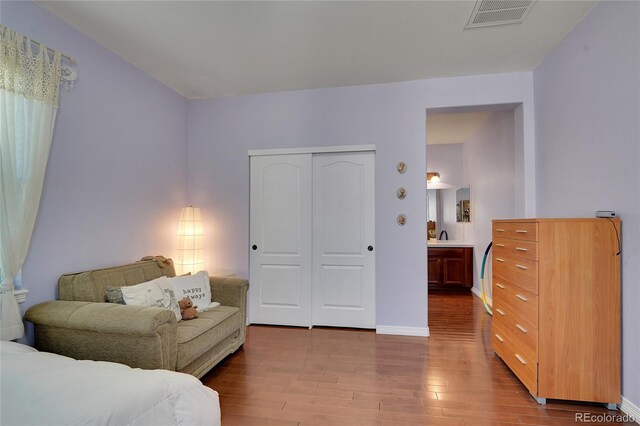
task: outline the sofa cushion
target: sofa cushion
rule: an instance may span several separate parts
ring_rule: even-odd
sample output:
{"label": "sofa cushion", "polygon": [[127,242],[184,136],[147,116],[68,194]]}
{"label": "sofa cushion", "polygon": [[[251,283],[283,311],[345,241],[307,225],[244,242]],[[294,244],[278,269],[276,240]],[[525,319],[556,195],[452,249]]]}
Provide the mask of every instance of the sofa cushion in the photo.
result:
{"label": "sofa cushion", "polygon": [[115,287],[111,286],[106,288],[106,298],[108,303],[123,304],[125,304],[124,298],[122,292],[121,287]]}
{"label": "sofa cushion", "polygon": [[181,276],[168,279],[169,283],[173,289],[177,300],[189,297],[200,312],[207,311],[219,305],[217,302],[212,302],[211,291],[208,273],[205,271],[199,271],[198,273],[187,276]]}
{"label": "sofa cushion", "polygon": [[244,320],[241,317],[239,307],[219,306],[205,312],[199,313],[199,317],[188,321],[181,321],[178,325],[177,338],[178,346],[177,369],[179,370],[186,366],[224,339],[241,328]]}
{"label": "sofa cushion", "polygon": [[59,300],[95,302],[106,302],[106,288],[112,286],[129,286],[152,280],[164,276],[172,277],[176,275],[173,266],[162,268],[158,266],[157,262],[153,260],[149,260],[126,265],[71,274],[66,274],[60,277],[58,284],[58,296]]}
{"label": "sofa cushion", "polygon": [[174,292],[169,283],[169,279],[165,277],[160,278],[131,286],[124,286],[120,288],[126,305],[155,307],[159,307],[172,310],[178,321],[182,319],[181,312],[175,297]]}

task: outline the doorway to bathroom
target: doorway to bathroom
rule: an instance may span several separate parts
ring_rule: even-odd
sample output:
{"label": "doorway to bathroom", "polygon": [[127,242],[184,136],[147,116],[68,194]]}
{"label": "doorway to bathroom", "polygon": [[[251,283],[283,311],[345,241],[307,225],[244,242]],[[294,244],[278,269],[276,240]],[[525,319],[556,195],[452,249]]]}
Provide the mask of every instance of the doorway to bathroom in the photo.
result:
{"label": "doorway to bathroom", "polygon": [[491,219],[510,218],[515,216],[524,197],[522,134],[522,105],[516,104],[445,108],[427,109],[426,120],[426,142],[427,228],[428,232],[427,251],[427,263],[428,291],[447,294],[463,292],[481,293],[479,271],[485,249],[491,240]]}

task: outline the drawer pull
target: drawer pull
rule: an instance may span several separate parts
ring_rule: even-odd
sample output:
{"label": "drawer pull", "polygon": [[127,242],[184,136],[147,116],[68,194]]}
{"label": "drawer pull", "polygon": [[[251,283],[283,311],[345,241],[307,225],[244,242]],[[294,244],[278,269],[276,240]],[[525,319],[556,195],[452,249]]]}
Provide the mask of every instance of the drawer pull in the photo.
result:
{"label": "drawer pull", "polygon": [[503,247],[501,248],[505,247],[504,244],[496,243],[495,245],[498,247]]}
{"label": "drawer pull", "polygon": [[523,252],[527,252],[528,250],[529,249],[518,247],[516,247],[515,250]]}
{"label": "drawer pull", "polygon": [[518,354],[514,354],[515,356],[518,360],[520,362],[524,365],[526,365],[526,361]]}
{"label": "drawer pull", "polygon": [[528,332],[526,328],[525,328],[519,324],[516,324],[516,328],[518,328],[521,332],[526,333]]}
{"label": "drawer pull", "polygon": [[516,297],[521,300],[527,302],[528,300],[528,298],[522,295],[518,294],[516,294]]}
{"label": "drawer pull", "polygon": [[504,285],[499,283],[495,283],[496,286],[501,289],[505,289],[505,286]]}
{"label": "drawer pull", "polygon": [[523,270],[527,270],[528,268],[528,267],[521,265],[517,264],[514,266],[517,266],[515,267]]}
{"label": "drawer pull", "polygon": [[526,230],[515,230],[516,233],[523,233],[525,234],[529,232]]}
{"label": "drawer pull", "polygon": [[495,336],[500,342],[504,342],[504,340],[499,334],[495,334]]}
{"label": "drawer pull", "polygon": [[505,232],[505,230],[500,228],[496,228],[496,232]]}
{"label": "drawer pull", "polygon": [[504,259],[500,258],[495,257],[497,258],[494,259],[498,262],[504,262]]}
{"label": "drawer pull", "polygon": [[496,308],[496,310],[500,315],[505,316],[505,312],[498,308]]}

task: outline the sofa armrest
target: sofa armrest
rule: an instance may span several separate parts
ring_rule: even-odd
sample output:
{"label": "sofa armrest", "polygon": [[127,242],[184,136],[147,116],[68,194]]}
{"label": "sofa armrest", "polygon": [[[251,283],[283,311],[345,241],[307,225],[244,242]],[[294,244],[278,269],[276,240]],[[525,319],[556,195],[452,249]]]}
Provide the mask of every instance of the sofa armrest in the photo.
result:
{"label": "sofa armrest", "polygon": [[25,314],[25,320],[38,324],[70,329],[107,333],[151,336],[157,334],[162,325],[178,322],[175,316],[171,310],[155,307],[147,307],[106,303],[101,303],[70,301],[49,301],[32,306]]}
{"label": "sofa armrest", "polygon": [[249,285],[248,280],[235,277],[216,277],[214,276],[209,278],[212,296],[212,301],[218,302],[222,305],[227,306],[237,307],[246,312],[247,293]]}
{"label": "sofa armrest", "polygon": [[[209,278],[212,295],[212,301],[218,302],[222,305],[226,306],[239,307],[243,324],[247,319],[247,293],[249,286],[248,280],[235,277],[217,277],[213,276]],[[244,343],[246,327],[242,326],[239,338],[242,345]]]}
{"label": "sofa armrest", "polygon": [[74,301],[49,301],[32,306],[27,311],[24,318],[34,324],[36,349],[56,353],[74,358],[116,362],[139,368],[154,369],[161,368],[175,371],[177,352],[177,321],[173,312],[163,308]]}

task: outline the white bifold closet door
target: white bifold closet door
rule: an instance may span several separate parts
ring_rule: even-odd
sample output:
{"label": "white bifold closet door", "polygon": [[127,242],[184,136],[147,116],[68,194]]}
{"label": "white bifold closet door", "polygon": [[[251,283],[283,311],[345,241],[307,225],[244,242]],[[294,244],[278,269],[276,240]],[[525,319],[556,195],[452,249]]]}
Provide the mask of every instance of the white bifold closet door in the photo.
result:
{"label": "white bifold closet door", "polygon": [[250,271],[250,322],[255,323],[305,326],[318,325],[375,328],[374,173],[374,152],[342,152],[338,153],[316,154],[265,155],[251,156]]}

